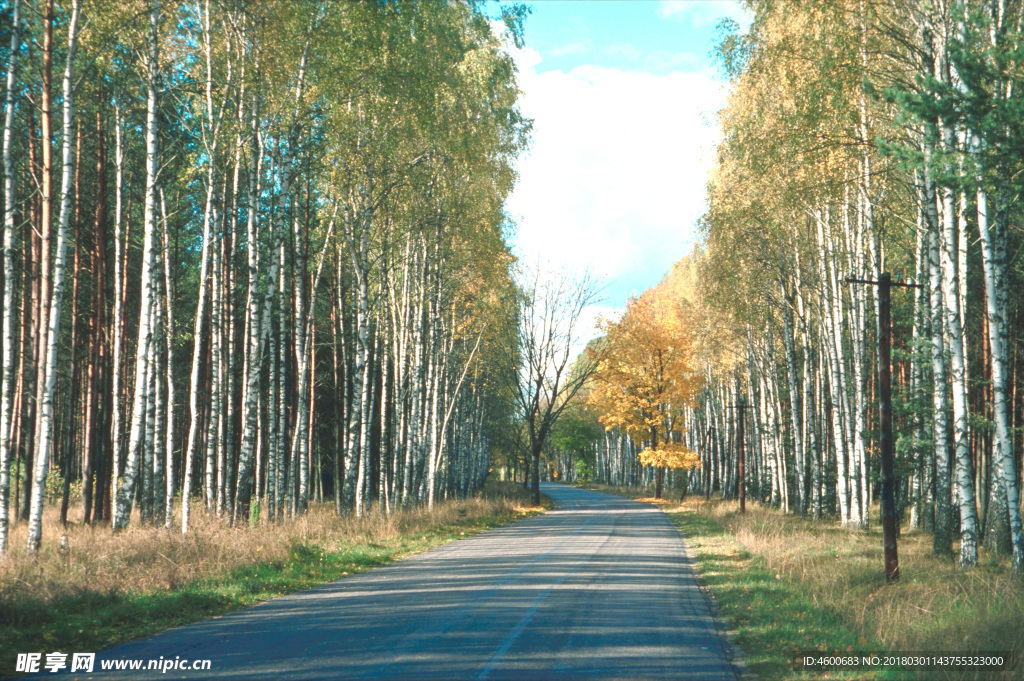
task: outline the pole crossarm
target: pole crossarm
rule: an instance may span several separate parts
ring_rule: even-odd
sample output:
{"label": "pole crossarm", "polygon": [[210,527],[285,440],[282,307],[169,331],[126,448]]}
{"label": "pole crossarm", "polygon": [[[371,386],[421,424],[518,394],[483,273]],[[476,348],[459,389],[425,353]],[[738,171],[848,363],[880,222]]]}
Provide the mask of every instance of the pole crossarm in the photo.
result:
{"label": "pole crossarm", "polygon": [[[908,288],[925,288],[925,285],[908,282],[891,281],[887,282],[889,286],[894,286]],[[861,279],[851,278],[846,278],[844,281],[851,284],[855,283],[877,285],[881,284],[881,281]]]}

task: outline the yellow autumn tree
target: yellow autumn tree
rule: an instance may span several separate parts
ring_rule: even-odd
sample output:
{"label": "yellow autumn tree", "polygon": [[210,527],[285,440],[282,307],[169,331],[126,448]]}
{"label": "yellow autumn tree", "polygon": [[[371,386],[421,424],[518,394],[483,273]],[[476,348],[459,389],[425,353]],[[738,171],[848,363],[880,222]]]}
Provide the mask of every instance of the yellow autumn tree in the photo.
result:
{"label": "yellow autumn tree", "polygon": [[598,408],[600,421],[608,430],[619,428],[636,440],[647,442],[640,456],[641,463],[656,467],[656,497],[661,498],[665,469],[692,469],[700,465],[699,455],[681,444],[681,422],[678,418],[684,407],[691,405],[701,386],[701,377],[694,364],[692,352],[692,338],[677,301],[662,286],[648,291],[630,301],[620,321],[602,323],[605,335],[589,401]]}

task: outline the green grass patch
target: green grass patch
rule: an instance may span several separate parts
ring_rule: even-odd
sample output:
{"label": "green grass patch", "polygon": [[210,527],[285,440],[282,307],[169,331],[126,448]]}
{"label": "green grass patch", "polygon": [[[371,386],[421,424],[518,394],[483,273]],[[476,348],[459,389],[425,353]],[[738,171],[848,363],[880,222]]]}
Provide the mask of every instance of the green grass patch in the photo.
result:
{"label": "green grass patch", "polygon": [[[809,671],[796,668],[793,662],[800,654],[811,652],[826,654],[842,653],[848,650],[881,650],[880,642],[868,640],[843,623],[841,616],[830,609],[817,606],[798,586],[768,568],[761,559],[752,555],[721,525],[708,517],[682,507],[669,512],[669,517],[682,532],[698,566],[702,583],[712,591],[721,614],[736,633],[734,641],[740,648],[751,671],[762,679],[816,679],[825,677],[821,671]],[[859,670],[833,672],[826,678],[843,679],[899,679],[907,677],[899,673]]]}

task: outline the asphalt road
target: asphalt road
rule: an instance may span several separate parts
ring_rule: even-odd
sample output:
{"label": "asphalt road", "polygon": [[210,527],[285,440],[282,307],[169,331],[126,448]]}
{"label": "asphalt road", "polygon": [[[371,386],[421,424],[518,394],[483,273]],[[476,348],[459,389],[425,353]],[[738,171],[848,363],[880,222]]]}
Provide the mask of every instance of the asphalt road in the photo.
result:
{"label": "asphalt road", "polygon": [[[94,673],[81,675],[82,679],[500,679],[737,679],[737,675],[705,599],[696,586],[681,537],[664,514],[650,506],[608,495],[547,483],[542,488],[557,504],[554,511],[432,550],[399,563],[99,652]],[[209,671],[100,672],[100,660],[155,659],[210,659]]]}

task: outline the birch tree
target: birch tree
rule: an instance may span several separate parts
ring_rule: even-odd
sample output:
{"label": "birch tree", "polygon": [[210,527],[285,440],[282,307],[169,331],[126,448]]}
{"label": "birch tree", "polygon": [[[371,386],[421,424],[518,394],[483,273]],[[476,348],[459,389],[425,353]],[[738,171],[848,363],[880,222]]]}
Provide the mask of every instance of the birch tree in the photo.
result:
{"label": "birch tree", "polygon": [[37,553],[41,542],[43,501],[51,447],[54,439],[53,405],[57,370],[57,355],[63,299],[68,226],[70,217],[73,164],[72,146],[73,142],[74,107],[73,68],[79,28],[80,10],[78,0],[72,0],[71,13],[68,29],[66,64],[63,79],[63,127],[61,199],[52,280],[53,284],[46,333],[46,351],[42,382],[43,386],[36,454],[27,544],[27,553]]}
{"label": "birch tree", "polygon": [[146,410],[147,374],[150,370],[152,326],[151,322],[153,285],[156,269],[154,262],[155,250],[157,174],[159,161],[157,143],[157,93],[161,0],[151,0],[148,15],[146,74],[147,108],[146,125],[146,189],[145,194],[143,256],[141,276],[139,335],[136,349],[135,372],[135,387],[131,416],[124,478],[117,492],[113,529],[122,530],[128,526],[140,468],[140,445],[144,437]]}
{"label": "birch tree", "polygon": [[15,306],[15,216],[16,186],[12,154],[15,114],[15,92],[21,32],[20,0],[14,0],[12,8],[12,20],[10,53],[5,82],[5,92],[3,144],[4,193],[3,244],[4,306],[2,328],[2,349],[0,377],[0,559],[6,550],[8,542],[10,473],[14,382],[15,366],[14,348]]}

